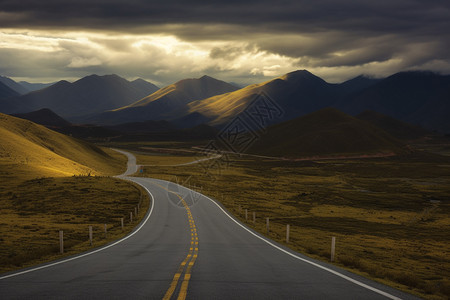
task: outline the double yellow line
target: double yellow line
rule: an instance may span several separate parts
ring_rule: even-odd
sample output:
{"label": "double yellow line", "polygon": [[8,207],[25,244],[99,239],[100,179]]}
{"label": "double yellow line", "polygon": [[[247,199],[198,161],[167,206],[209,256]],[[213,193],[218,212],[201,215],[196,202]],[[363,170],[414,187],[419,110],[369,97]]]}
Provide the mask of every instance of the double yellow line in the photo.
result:
{"label": "double yellow line", "polygon": [[198,256],[198,238],[196,226],[190,209],[185,200],[178,194],[169,190],[161,185],[156,184],[165,189],[169,192],[177,196],[181,201],[187,212],[190,228],[191,233],[191,237],[190,248],[187,256],[180,265],[175,274],[169,288],[164,296],[163,300],[170,300],[174,293],[182,276],[184,270],[184,275],[178,295],[177,300],[184,300],[187,295],[187,291],[191,275],[192,266],[193,267]]}

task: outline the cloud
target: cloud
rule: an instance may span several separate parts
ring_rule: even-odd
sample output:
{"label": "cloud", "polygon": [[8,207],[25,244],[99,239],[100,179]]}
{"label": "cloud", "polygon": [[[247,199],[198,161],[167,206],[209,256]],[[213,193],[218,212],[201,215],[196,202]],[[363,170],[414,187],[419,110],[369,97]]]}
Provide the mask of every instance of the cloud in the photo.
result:
{"label": "cloud", "polygon": [[[201,76],[205,73],[230,81],[252,83],[296,69],[305,68],[329,80],[340,81],[361,73],[370,73],[381,76],[408,69],[427,68],[446,73],[450,73],[450,31],[450,2],[442,0],[427,1],[407,0],[372,0],[272,1],[267,0],[251,1],[185,1],[177,0],[155,1],[133,0],[67,0],[63,2],[51,0],[0,0],[0,33],[0,73],[10,76],[23,76],[35,74],[33,67],[41,68],[43,76],[74,78],[83,72],[109,72],[131,77],[142,77],[166,84],[185,77]],[[11,64],[10,58],[20,59]]]}

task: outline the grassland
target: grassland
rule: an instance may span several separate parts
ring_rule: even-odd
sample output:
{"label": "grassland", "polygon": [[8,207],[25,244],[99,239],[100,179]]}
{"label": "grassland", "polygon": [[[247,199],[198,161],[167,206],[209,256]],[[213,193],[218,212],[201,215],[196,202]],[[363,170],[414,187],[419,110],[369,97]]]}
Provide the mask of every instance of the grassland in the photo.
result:
{"label": "grassland", "polygon": [[[28,121],[0,114],[0,272],[6,272],[61,257],[59,253],[58,232],[64,230],[66,256],[90,249],[123,236],[133,228],[145,213],[149,205],[149,200],[139,187],[127,182],[105,176],[122,174],[126,167],[126,156],[106,148],[100,148],[88,143],[60,134]],[[140,213],[133,223],[128,223],[128,215],[141,200],[141,194],[143,198]],[[88,244],[88,226],[94,226],[94,241],[92,247]],[[123,216],[127,222],[122,232],[120,220]],[[103,224],[107,224],[108,233],[105,239]]]}
{"label": "grassland", "polygon": [[[174,181],[176,175],[179,180],[203,187],[203,192],[223,203],[225,207],[254,229],[266,234],[266,218],[270,218],[270,237],[285,245],[286,224],[291,225],[290,247],[307,255],[329,261],[331,236],[335,236],[337,240],[336,264],[355,272],[428,299],[447,299],[450,295],[450,234],[450,158],[424,154],[411,154],[401,157],[355,160],[345,160],[306,162],[278,161],[241,157],[228,157],[233,162],[227,166],[222,159],[186,166],[171,167],[155,166],[145,168],[142,175]],[[145,161],[150,164],[152,160],[159,160],[158,156],[148,156]],[[244,209],[248,210],[248,221],[244,217]],[[257,214],[253,224],[253,212]]]}
{"label": "grassland", "polygon": [[[0,223],[0,272],[9,271],[62,257],[59,253],[59,230],[64,230],[65,250],[65,255],[70,255],[91,249],[119,238],[132,230],[144,216],[149,206],[148,196],[142,191],[140,187],[121,180],[109,177],[75,177],[43,178],[27,180],[15,185],[3,186],[0,195],[0,209],[2,216]],[[129,215],[140,202],[142,194],[142,203],[138,216],[130,223]],[[91,247],[88,240],[88,226],[93,226],[93,244]],[[126,223],[123,231],[121,227],[121,217]],[[107,235],[105,239],[104,224],[107,224]]]}

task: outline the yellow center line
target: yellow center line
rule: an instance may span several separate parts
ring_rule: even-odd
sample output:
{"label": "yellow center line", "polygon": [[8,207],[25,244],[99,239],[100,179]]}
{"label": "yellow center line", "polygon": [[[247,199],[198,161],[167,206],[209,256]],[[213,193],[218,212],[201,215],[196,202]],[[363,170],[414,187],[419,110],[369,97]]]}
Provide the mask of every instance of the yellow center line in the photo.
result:
{"label": "yellow center line", "polygon": [[187,266],[179,293],[178,294],[177,300],[185,300],[189,283],[191,276],[191,271],[193,267],[198,256],[198,238],[196,226],[190,209],[183,197],[176,193],[167,189],[159,184],[154,183],[169,192],[177,196],[180,200],[186,210],[190,227],[191,233],[191,246],[188,254],[181,264],[177,270],[169,287],[162,300],[170,300],[178,285],[179,280],[187,263]]}

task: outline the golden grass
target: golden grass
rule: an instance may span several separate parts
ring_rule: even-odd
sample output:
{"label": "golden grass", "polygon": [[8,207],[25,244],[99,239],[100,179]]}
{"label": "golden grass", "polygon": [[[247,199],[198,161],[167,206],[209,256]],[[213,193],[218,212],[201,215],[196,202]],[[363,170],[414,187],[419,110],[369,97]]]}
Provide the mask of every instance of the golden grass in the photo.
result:
{"label": "golden grass", "polygon": [[1,114],[0,115],[0,162],[1,170],[5,169],[11,166],[19,171],[23,171],[27,173],[31,176],[58,176],[85,175],[89,174],[94,175],[105,175],[118,174],[124,167],[124,158],[112,157],[111,152],[107,152],[91,144],[57,133],[42,126],[29,121]]}
{"label": "golden grass", "polygon": [[[0,272],[9,271],[61,257],[58,246],[58,231],[64,229],[66,256],[90,249],[87,240],[87,227],[93,225],[95,232],[94,246],[98,246],[118,238],[130,231],[138,222],[129,223],[123,232],[120,227],[120,218],[128,216],[140,200],[141,189],[127,182],[112,178],[92,176],[90,175],[120,175],[126,168],[126,157],[110,149],[97,147],[93,145],[52,131],[35,123],[6,115],[0,113]],[[148,198],[145,202],[138,220],[144,215],[148,205]],[[102,233],[104,224],[108,226],[108,235],[106,239]]]}
{"label": "golden grass", "polygon": [[[158,166],[145,168],[142,175],[174,181],[176,176],[182,182],[189,179],[190,183],[203,187],[203,192],[221,202],[244,222],[262,233],[266,233],[265,218],[270,217],[270,237],[285,245],[286,224],[290,224],[291,231],[289,247],[313,257],[329,261],[331,237],[337,237],[336,264],[373,279],[428,299],[447,299],[450,295],[450,245],[449,241],[450,223],[450,178],[446,161],[409,156],[401,158],[383,158],[366,160],[328,161],[318,163],[310,162],[286,162],[234,157],[231,167],[220,169],[210,168],[211,164],[171,167]],[[244,209],[248,209],[248,221],[244,217]],[[257,222],[253,224],[253,212],[256,212]]]}
{"label": "golden grass", "polygon": [[[2,188],[0,195],[0,209],[2,217],[0,223],[0,272],[4,272],[14,270],[88,250],[118,239],[133,229],[140,221],[145,214],[149,206],[149,199],[146,193],[139,186],[118,179],[106,177],[85,177],[76,177],[43,178],[30,180],[17,184]],[[134,217],[133,223],[129,223],[129,215],[140,202],[141,194],[143,198],[138,218]],[[59,254],[59,229],[64,231],[65,255]],[[94,235],[93,246],[88,245],[88,226],[93,226]],[[120,218],[124,218],[126,226],[122,232]],[[104,233],[104,224],[107,224],[108,233],[106,239]]]}

